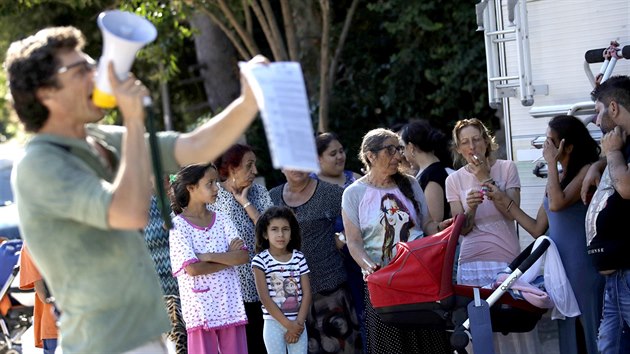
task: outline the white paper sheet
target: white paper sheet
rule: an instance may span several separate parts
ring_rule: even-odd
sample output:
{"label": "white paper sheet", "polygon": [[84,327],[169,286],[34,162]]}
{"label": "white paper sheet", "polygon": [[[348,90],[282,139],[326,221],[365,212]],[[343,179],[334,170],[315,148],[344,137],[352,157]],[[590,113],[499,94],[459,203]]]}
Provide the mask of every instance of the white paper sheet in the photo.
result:
{"label": "white paper sheet", "polygon": [[312,123],[310,115],[304,80],[300,64],[296,62],[276,62],[266,65],[249,65],[240,62],[240,68],[251,86],[259,106],[274,168],[279,169],[283,168],[311,172],[319,172],[319,167]]}

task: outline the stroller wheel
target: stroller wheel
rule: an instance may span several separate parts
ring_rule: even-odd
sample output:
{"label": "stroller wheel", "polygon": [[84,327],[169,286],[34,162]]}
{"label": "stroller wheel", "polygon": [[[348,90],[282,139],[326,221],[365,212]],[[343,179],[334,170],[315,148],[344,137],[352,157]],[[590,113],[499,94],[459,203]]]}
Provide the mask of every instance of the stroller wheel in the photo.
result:
{"label": "stroller wheel", "polygon": [[451,346],[459,352],[457,353],[466,353],[465,348],[469,342],[469,337],[465,330],[462,326],[458,326],[453,332],[450,338]]}
{"label": "stroller wheel", "polygon": [[21,354],[21,351],[20,351],[16,349],[10,349],[6,351],[5,354]]}

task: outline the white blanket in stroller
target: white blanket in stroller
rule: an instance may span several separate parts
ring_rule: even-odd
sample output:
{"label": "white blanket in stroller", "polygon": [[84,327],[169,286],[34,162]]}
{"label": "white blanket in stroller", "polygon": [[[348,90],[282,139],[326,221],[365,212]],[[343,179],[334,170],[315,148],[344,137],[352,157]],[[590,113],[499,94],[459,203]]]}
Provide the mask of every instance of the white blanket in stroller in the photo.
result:
{"label": "white blanket in stroller", "polygon": [[[567,317],[575,317],[581,314],[574,293],[567,277],[555,243],[551,239],[546,236],[540,236],[536,241],[532,250],[536,249],[543,239],[548,239],[550,243],[549,247],[543,256],[541,256],[510,288],[514,290],[512,293],[517,296],[540,308],[553,308],[551,316],[552,319],[564,319]],[[497,278],[493,285],[493,289],[497,287],[506,279],[509,274],[505,273],[497,274]],[[539,285],[537,281],[541,272],[541,268],[544,269],[544,292]]]}

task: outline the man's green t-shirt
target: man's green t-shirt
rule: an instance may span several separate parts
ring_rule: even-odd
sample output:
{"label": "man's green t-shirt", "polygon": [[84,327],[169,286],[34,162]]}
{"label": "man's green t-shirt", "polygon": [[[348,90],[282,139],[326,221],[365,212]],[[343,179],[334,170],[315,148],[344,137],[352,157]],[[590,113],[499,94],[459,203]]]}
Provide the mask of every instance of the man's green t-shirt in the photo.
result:
{"label": "man's green t-shirt", "polygon": [[[115,230],[108,227],[107,216],[113,193],[112,184],[116,171],[108,166],[84,139],[70,139],[52,135],[38,134],[27,144],[25,155],[16,166],[12,182],[19,214],[22,236],[28,246],[62,313],[60,321],[61,342],[64,353],[119,353],[132,349],[158,337],[169,330],[169,322],[155,269],[140,231]],[[120,149],[124,127],[88,125],[88,134],[110,150],[111,164],[116,165],[120,157]],[[159,138],[164,170],[176,171],[178,167],[173,155],[177,133],[160,133]]]}

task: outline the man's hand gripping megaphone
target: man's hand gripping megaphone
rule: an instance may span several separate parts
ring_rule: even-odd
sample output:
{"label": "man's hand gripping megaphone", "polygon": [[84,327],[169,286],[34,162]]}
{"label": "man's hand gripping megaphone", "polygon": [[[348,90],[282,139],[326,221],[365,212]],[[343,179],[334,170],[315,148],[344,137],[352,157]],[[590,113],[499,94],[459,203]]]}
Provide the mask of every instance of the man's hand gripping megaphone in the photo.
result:
{"label": "man's hand gripping megaphone", "polygon": [[114,64],[111,60],[108,64],[108,78],[112,89],[112,93],[116,100],[119,109],[125,121],[134,120],[138,120],[143,124],[145,117],[145,103],[148,97],[150,99],[150,91],[130,72],[125,80],[121,80],[117,77],[114,66]]}

